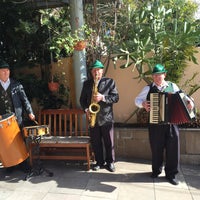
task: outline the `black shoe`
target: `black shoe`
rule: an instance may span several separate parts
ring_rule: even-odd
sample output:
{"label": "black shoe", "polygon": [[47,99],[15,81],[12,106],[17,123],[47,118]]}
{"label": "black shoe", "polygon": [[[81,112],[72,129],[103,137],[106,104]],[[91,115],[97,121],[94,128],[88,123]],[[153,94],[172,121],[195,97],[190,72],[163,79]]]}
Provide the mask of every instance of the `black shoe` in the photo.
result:
{"label": "black shoe", "polygon": [[93,170],[96,171],[97,171],[103,168],[103,165],[96,164],[95,166],[94,164]]}
{"label": "black shoe", "polygon": [[99,165],[95,165],[93,168],[94,171],[96,171],[100,170],[100,166]]}
{"label": "black shoe", "polygon": [[179,184],[177,180],[175,178],[171,177],[166,177],[166,178],[169,182],[170,183],[173,185],[178,185]]}
{"label": "black shoe", "polygon": [[149,176],[152,178],[157,178],[159,174],[155,173],[153,173]]}
{"label": "black shoe", "polygon": [[115,163],[110,163],[106,165],[108,166],[107,167],[108,171],[113,172],[117,171],[116,170],[114,164]]}
{"label": "black shoe", "polygon": [[12,167],[7,167],[6,169],[6,173],[10,174],[15,170],[15,166],[10,166]]}
{"label": "black shoe", "polygon": [[25,161],[23,162],[18,165],[19,169],[20,170],[25,173],[29,173],[31,170],[31,166],[27,163],[29,162]]}

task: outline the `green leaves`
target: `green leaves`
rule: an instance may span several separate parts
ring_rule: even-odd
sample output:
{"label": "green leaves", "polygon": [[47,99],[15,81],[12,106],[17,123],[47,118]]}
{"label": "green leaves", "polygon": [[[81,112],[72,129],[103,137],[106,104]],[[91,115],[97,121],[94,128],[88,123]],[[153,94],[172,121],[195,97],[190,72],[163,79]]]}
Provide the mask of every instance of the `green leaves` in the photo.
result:
{"label": "green leaves", "polygon": [[[167,78],[177,83],[181,78],[186,66],[186,61],[192,61],[197,64],[195,56],[195,46],[200,40],[200,28],[191,16],[194,12],[195,7],[191,3],[184,1],[180,4],[173,0],[171,1],[150,1],[138,4],[136,4],[136,8],[128,13],[130,17],[128,33],[126,37],[123,41],[123,45],[119,53],[120,55],[120,59],[126,59],[126,64],[120,67],[123,69],[132,66],[134,72],[137,68],[139,74],[138,79],[142,79],[149,82],[152,68],[156,63],[162,63],[167,68],[168,72]],[[122,55],[124,52],[124,58]]]}

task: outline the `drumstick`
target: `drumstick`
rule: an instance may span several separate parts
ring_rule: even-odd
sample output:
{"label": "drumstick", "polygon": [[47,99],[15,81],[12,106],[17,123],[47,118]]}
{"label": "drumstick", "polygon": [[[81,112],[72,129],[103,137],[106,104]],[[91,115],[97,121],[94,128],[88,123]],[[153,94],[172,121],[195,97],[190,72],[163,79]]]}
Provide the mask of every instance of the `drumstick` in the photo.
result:
{"label": "drumstick", "polygon": [[39,123],[35,120],[32,120],[34,121],[37,126],[38,124]]}

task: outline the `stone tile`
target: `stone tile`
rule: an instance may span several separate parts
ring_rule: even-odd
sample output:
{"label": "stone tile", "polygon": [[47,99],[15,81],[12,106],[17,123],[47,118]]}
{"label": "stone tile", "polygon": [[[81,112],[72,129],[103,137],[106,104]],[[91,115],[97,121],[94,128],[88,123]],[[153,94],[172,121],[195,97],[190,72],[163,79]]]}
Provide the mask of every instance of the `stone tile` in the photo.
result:
{"label": "stone tile", "polygon": [[189,175],[191,176],[185,175],[185,178],[188,186],[190,190],[196,190],[200,191],[200,176],[195,176],[195,174],[193,175]]}
{"label": "stone tile", "polygon": [[192,191],[194,190],[190,191],[191,192],[192,200],[199,200],[200,198],[200,191],[198,190]]}
{"label": "stone tile", "polygon": [[110,200],[114,199],[112,197],[111,199],[106,197],[106,196],[103,198],[101,198],[93,196],[81,196],[80,200],[100,200],[101,199],[106,200]]}
{"label": "stone tile", "polygon": [[165,175],[163,176],[159,176],[158,178],[154,179],[154,182],[155,186],[162,187],[177,188],[187,190],[188,188],[188,187],[183,176],[180,174],[178,174],[176,179],[179,181],[179,184],[175,186],[171,184],[166,180]]}
{"label": "stone tile", "polygon": [[100,180],[102,179],[90,179],[87,185],[86,189],[83,193],[84,196],[86,196],[102,198],[106,197],[108,199],[116,199],[118,194],[118,188],[120,184],[119,182],[105,181]]}
{"label": "stone tile", "polygon": [[128,160],[120,159],[115,162],[116,172],[112,173],[105,169],[96,172],[91,170],[87,172],[83,166],[73,162],[45,161],[44,165],[48,170],[52,171],[54,174],[51,178],[45,173],[32,177],[26,181],[24,181],[25,174],[20,171],[16,171],[9,175],[5,173],[4,169],[0,168],[0,200],[54,200],[59,199],[66,200],[70,199],[77,200],[98,200],[102,199],[107,200],[156,200],[200,200],[200,188],[199,186],[200,170],[199,166],[182,165],[181,170],[177,177],[181,181],[177,187],[167,182],[164,171],[162,173],[158,178],[154,179],[150,178],[151,170],[151,162],[143,160]]}
{"label": "stone tile", "polygon": [[73,195],[74,194],[69,194],[55,193],[49,193],[42,199],[45,200],[80,200],[81,198],[80,196],[75,194]]}
{"label": "stone tile", "polygon": [[158,186],[155,189],[155,199],[164,200],[193,200],[191,195],[189,191],[184,189],[177,188],[176,186],[172,187],[168,187]]}
{"label": "stone tile", "polygon": [[12,195],[14,191],[13,190],[5,189],[0,188],[0,200],[6,200]]}
{"label": "stone tile", "polygon": [[190,190],[200,190],[200,169],[199,165],[184,165],[181,167],[186,183],[187,181],[187,184]]}
{"label": "stone tile", "polygon": [[153,184],[147,185],[140,184],[134,183],[122,183],[120,186],[118,194],[118,196],[117,200],[134,200],[132,199],[139,200],[155,200],[155,196],[153,186]]}
{"label": "stone tile", "polygon": [[57,179],[57,183],[56,187],[52,187],[51,189],[51,192],[56,193],[74,194],[81,194],[85,189],[88,182],[88,179],[86,180],[80,176],[79,178],[73,178],[59,177],[61,178]]}
{"label": "stone tile", "polygon": [[[46,194],[46,193],[37,192],[33,191],[15,191],[7,198],[5,199],[8,200],[37,200],[35,199],[39,200],[43,200],[43,199]],[[1,197],[0,195],[0,200],[2,200]]]}
{"label": "stone tile", "polygon": [[120,160],[115,163],[115,164],[118,172],[119,171],[142,171],[151,172],[151,164],[149,162],[145,163],[138,163],[135,161],[122,161],[124,160],[120,161]]}
{"label": "stone tile", "polygon": [[200,169],[199,165],[182,165],[181,167],[181,171],[182,171],[184,175],[191,175],[200,176]]}

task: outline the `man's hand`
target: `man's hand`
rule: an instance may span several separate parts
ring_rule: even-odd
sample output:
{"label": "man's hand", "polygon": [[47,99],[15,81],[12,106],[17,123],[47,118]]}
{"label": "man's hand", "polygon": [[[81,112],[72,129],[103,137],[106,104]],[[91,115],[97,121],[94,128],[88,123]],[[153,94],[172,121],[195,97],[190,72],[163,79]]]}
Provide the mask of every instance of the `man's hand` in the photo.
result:
{"label": "man's hand", "polygon": [[30,115],[29,113],[29,116],[30,120],[34,121],[35,119],[35,115],[31,113]]}
{"label": "man's hand", "polygon": [[188,101],[187,107],[190,111],[191,110],[194,108],[194,103],[192,101]]}
{"label": "man's hand", "polygon": [[104,97],[105,96],[99,93],[96,94],[98,95],[94,95],[93,98],[96,103],[97,103],[101,101],[103,101]]}
{"label": "man's hand", "polygon": [[144,107],[146,111],[149,112],[150,110],[150,101],[145,101],[142,103],[143,109]]}

